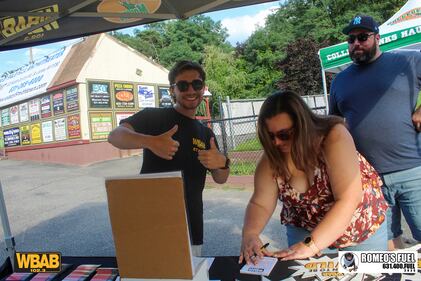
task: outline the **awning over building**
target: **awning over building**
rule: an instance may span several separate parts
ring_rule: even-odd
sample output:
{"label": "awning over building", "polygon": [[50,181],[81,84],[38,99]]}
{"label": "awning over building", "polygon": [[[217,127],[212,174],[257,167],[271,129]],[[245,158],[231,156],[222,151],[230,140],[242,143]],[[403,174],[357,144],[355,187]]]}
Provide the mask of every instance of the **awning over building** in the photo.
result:
{"label": "awning over building", "polygon": [[26,47],[54,42],[134,26],[170,19],[184,19],[197,14],[214,11],[268,2],[275,2],[271,0],[191,0],[187,1],[171,0],[51,0],[29,1],[25,0],[2,0],[0,4],[0,51]]}

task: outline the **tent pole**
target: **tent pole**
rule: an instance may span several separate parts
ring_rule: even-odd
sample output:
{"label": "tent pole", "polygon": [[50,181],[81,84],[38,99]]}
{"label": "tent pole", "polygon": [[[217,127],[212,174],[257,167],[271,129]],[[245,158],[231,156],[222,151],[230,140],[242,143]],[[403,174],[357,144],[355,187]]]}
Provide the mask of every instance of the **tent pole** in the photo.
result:
{"label": "tent pole", "polygon": [[6,207],[1,182],[0,183],[0,216],[1,218],[4,235],[4,237],[6,245],[6,250],[10,258],[10,259],[12,266],[14,266],[13,259],[14,261],[15,251],[15,242],[14,238],[11,233]]}
{"label": "tent pole", "polygon": [[327,90],[327,86],[326,79],[325,71],[322,67],[321,71],[322,69],[322,78],[323,86],[324,96],[326,108],[326,115],[329,114],[329,103]]}

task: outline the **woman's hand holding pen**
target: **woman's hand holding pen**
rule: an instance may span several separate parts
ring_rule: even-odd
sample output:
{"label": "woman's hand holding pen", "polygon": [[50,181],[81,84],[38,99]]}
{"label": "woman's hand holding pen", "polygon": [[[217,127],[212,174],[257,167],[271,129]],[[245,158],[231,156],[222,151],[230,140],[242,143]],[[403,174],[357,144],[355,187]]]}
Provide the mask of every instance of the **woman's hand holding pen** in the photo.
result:
{"label": "woman's hand holding pen", "polygon": [[258,260],[264,257],[265,256],[272,256],[272,253],[267,250],[266,248],[269,244],[270,243],[263,244],[260,239],[257,235],[247,237],[243,237],[240,256],[238,262],[241,263],[244,261],[248,264],[253,263],[253,264],[257,264]]}

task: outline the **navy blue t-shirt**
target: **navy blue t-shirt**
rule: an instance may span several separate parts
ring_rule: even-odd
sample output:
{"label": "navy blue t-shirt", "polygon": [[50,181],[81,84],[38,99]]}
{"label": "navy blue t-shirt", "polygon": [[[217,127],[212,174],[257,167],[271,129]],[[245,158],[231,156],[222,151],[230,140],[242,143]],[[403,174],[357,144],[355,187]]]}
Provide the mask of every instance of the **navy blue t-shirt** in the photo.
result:
{"label": "navy blue t-shirt", "polygon": [[177,124],[179,128],[172,138],[180,143],[179,148],[172,160],[167,160],[156,156],[153,152],[148,149],[144,149],[143,162],[141,173],[150,173],[165,172],[181,170],[183,173],[188,218],[192,237],[192,241],[194,245],[198,245],[203,244],[203,203],[202,194],[205,183],[207,169],[202,165],[198,159],[198,150],[210,149],[210,138],[214,136],[213,132],[197,120],[189,118],[179,113],[173,108],[146,108],[128,118],[121,121],[120,123],[128,123],[133,127],[136,132],[149,135],[159,135],[165,133]]}
{"label": "navy blue t-shirt", "polygon": [[416,131],[412,121],[412,115],[415,110],[416,103],[421,86],[421,52],[400,52],[398,53],[384,53],[375,61],[366,65],[353,64],[337,75],[332,83],[330,94],[330,113],[344,117],[356,144],[357,149],[374,167],[379,173],[388,173],[413,168],[421,165],[421,134]]}

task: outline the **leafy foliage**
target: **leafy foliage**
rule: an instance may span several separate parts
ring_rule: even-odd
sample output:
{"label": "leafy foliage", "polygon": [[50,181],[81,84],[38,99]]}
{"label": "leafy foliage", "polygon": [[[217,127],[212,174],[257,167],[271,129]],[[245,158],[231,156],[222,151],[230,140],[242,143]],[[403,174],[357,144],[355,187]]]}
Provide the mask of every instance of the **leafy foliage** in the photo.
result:
{"label": "leafy foliage", "polygon": [[[294,91],[303,94],[319,94],[322,87],[322,81],[320,67],[320,62],[317,53],[321,46],[313,38],[309,37],[310,38],[300,38],[290,43],[286,48],[286,56],[283,60],[279,62],[279,67],[285,75],[278,85],[281,89]],[[306,92],[303,92],[304,88]]]}
{"label": "leafy foliage", "polygon": [[166,67],[170,67],[177,61],[183,59],[188,59],[196,61],[203,61],[203,55],[206,46],[211,45],[219,46],[224,49],[228,50],[231,46],[225,42],[228,35],[226,29],[222,27],[221,22],[215,22],[209,17],[198,15],[185,20],[174,20],[146,25],[144,29],[135,31],[135,36],[126,35],[116,32],[115,37]]}
{"label": "leafy foliage", "polygon": [[238,62],[234,56],[234,52],[225,52],[222,48],[215,46],[207,46],[205,49],[204,61],[203,62],[205,70],[207,74],[207,84],[213,96],[211,100],[211,107],[214,114],[219,111],[217,102],[219,97],[234,96],[237,98],[245,98],[249,97],[247,92],[245,91],[246,79],[246,73],[238,68],[237,64]]}
{"label": "leafy foliage", "polygon": [[226,41],[228,34],[219,21],[215,23],[211,18],[201,15],[185,20],[174,20],[151,24],[140,30],[136,30],[135,35],[132,36],[115,32],[114,36],[135,49],[168,68],[181,59],[189,59],[202,62],[207,72],[209,89],[214,96],[211,100],[213,112],[217,112],[216,102],[218,97],[247,98],[265,97],[275,89],[286,88],[305,94],[313,94],[322,92],[321,71],[317,54],[319,49],[346,40],[341,30],[355,14],[367,14],[372,16],[381,24],[406,4],[406,0],[287,0],[282,2],[279,9],[268,17],[264,26],[258,29],[244,42],[233,47]]}

